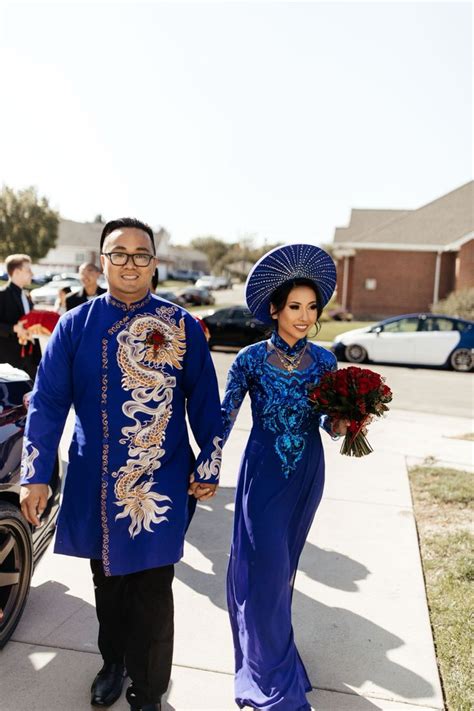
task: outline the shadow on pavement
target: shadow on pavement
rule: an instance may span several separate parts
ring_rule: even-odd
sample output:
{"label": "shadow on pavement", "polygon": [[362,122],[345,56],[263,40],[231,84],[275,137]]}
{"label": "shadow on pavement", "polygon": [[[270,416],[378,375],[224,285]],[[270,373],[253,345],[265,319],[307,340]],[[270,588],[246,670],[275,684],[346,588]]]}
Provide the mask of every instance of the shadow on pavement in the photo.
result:
{"label": "shadow on pavement", "polygon": [[[404,645],[404,640],[384,628],[349,610],[324,604],[295,589],[293,603],[293,621],[298,647],[314,687],[355,694],[350,687],[360,687],[365,683],[371,683],[407,699],[429,697],[433,694],[432,685],[416,673],[390,660],[387,653]],[[231,538],[235,489],[222,487],[215,499],[199,506],[187,534],[187,541],[196,548],[211,562],[212,570],[208,573],[200,571],[183,562],[176,566],[176,577],[193,590],[207,597],[217,608],[226,609],[225,585],[229,546]],[[354,593],[358,593],[358,581],[366,579],[370,572],[364,565],[340,553],[321,549],[307,542],[300,561],[299,571],[309,579],[335,589]],[[359,708],[375,708],[366,698],[366,705]],[[358,698],[358,709],[363,700]]]}
{"label": "shadow on pavement", "polygon": [[[33,707],[36,711],[56,711],[90,709],[90,689],[92,681],[102,665],[96,642],[98,631],[95,606],[71,594],[68,587],[56,581],[49,581],[31,589],[25,613],[13,639],[0,654],[2,677],[14,679],[9,689],[2,688],[0,705],[1,711],[16,711]],[[125,691],[129,683],[128,677],[124,682],[122,696],[114,705],[115,711],[128,711],[129,705],[125,698]],[[163,698],[162,711],[176,711],[175,707]],[[166,698],[173,687],[171,680]]]}

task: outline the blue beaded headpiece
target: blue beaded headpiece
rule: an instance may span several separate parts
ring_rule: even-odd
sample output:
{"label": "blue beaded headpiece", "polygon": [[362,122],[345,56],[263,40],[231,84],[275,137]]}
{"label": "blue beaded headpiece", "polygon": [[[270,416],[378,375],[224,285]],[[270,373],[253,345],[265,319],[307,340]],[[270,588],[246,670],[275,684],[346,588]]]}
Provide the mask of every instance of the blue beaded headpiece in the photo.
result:
{"label": "blue beaded headpiece", "polygon": [[311,280],[318,286],[322,302],[321,307],[325,306],[331,297],[336,285],[336,268],[333,260],[327,252],[317,246],[308,244],[293,244],[275,248],[266,254],[254,265],[247,278],[245,289],[246,300],[249,309],[255,317],[265,323],[272,323],[270,312],[270,296],[275,290],[286,282],[294,279],[303,278]]}

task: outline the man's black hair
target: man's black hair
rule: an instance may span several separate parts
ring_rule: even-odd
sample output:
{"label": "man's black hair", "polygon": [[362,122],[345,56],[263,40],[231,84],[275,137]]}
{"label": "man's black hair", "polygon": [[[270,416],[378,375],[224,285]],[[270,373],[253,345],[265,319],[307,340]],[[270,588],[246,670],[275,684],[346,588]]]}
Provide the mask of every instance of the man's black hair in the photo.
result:
{"label": "man's black hair", "polygon": [[132,228],[144,231],[150,238],[154,253],[156,253],[153,230],[149,225],[135,218],[129,217],[125,217],[109,221],[105,225],[102,231],[100,241],[100,251],[102,252],[103,244],[107,236],[117,229],[126,228]]}

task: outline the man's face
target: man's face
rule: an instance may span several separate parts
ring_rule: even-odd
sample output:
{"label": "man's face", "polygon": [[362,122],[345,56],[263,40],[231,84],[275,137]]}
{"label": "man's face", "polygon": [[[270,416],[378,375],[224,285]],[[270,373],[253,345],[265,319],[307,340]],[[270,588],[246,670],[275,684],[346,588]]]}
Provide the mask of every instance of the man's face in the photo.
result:
{"label": "man's face", "polygon": [[91,267],[79,267],[79,277],[83,285],[87,289],[97,289],[97,281],[100,273]]}
{"label": "man's face", "polygon": [[23,288],[29,284],[30,284],[33,276],[33,273],[30,262],[25,261],[20,268],[15,269],[12,275],[16,284],[21,288]]}
{"label": "man's face", "polygon": [[[116,298],[129,304],[142,298],[146,295],[150,287],[152,276],[156,267],[157,261],[153,254],[153,249],[151,241],[147,233],[139,229],[133,228],[119,228],[106,237],[102,248],[101,263],[108,285],[110,294]],[[111,263],[110,258],[104,255],[112,253],[153,255],[149,265],[145,267],[135,266],[131,258],[124,266],[116,266]]]}

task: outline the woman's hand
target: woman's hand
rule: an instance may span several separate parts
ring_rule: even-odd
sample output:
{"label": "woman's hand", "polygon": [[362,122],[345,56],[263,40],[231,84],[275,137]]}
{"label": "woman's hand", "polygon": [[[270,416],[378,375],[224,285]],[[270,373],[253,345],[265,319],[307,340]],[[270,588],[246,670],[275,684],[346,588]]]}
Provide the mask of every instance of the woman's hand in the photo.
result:
{"label": "woman's hand", "polygon": [[339,419],[333,418],[330,420],[331,424],[331,432],[335,435],[345,436],[347,432],[348,427],[350,423],[350,419]]}
{"label": "woman's hand", "polygon": [[[342,418],[341,419],[331,418],[331,429],[333,434],[338,435],[345,436],[347,432],[348,427],[350,424],[350,420]],[[362,429],[360,430],[362,434],[366,435],[368,425],[373,421],[374,417],[373,415],[369,415],[365,418]]]}

